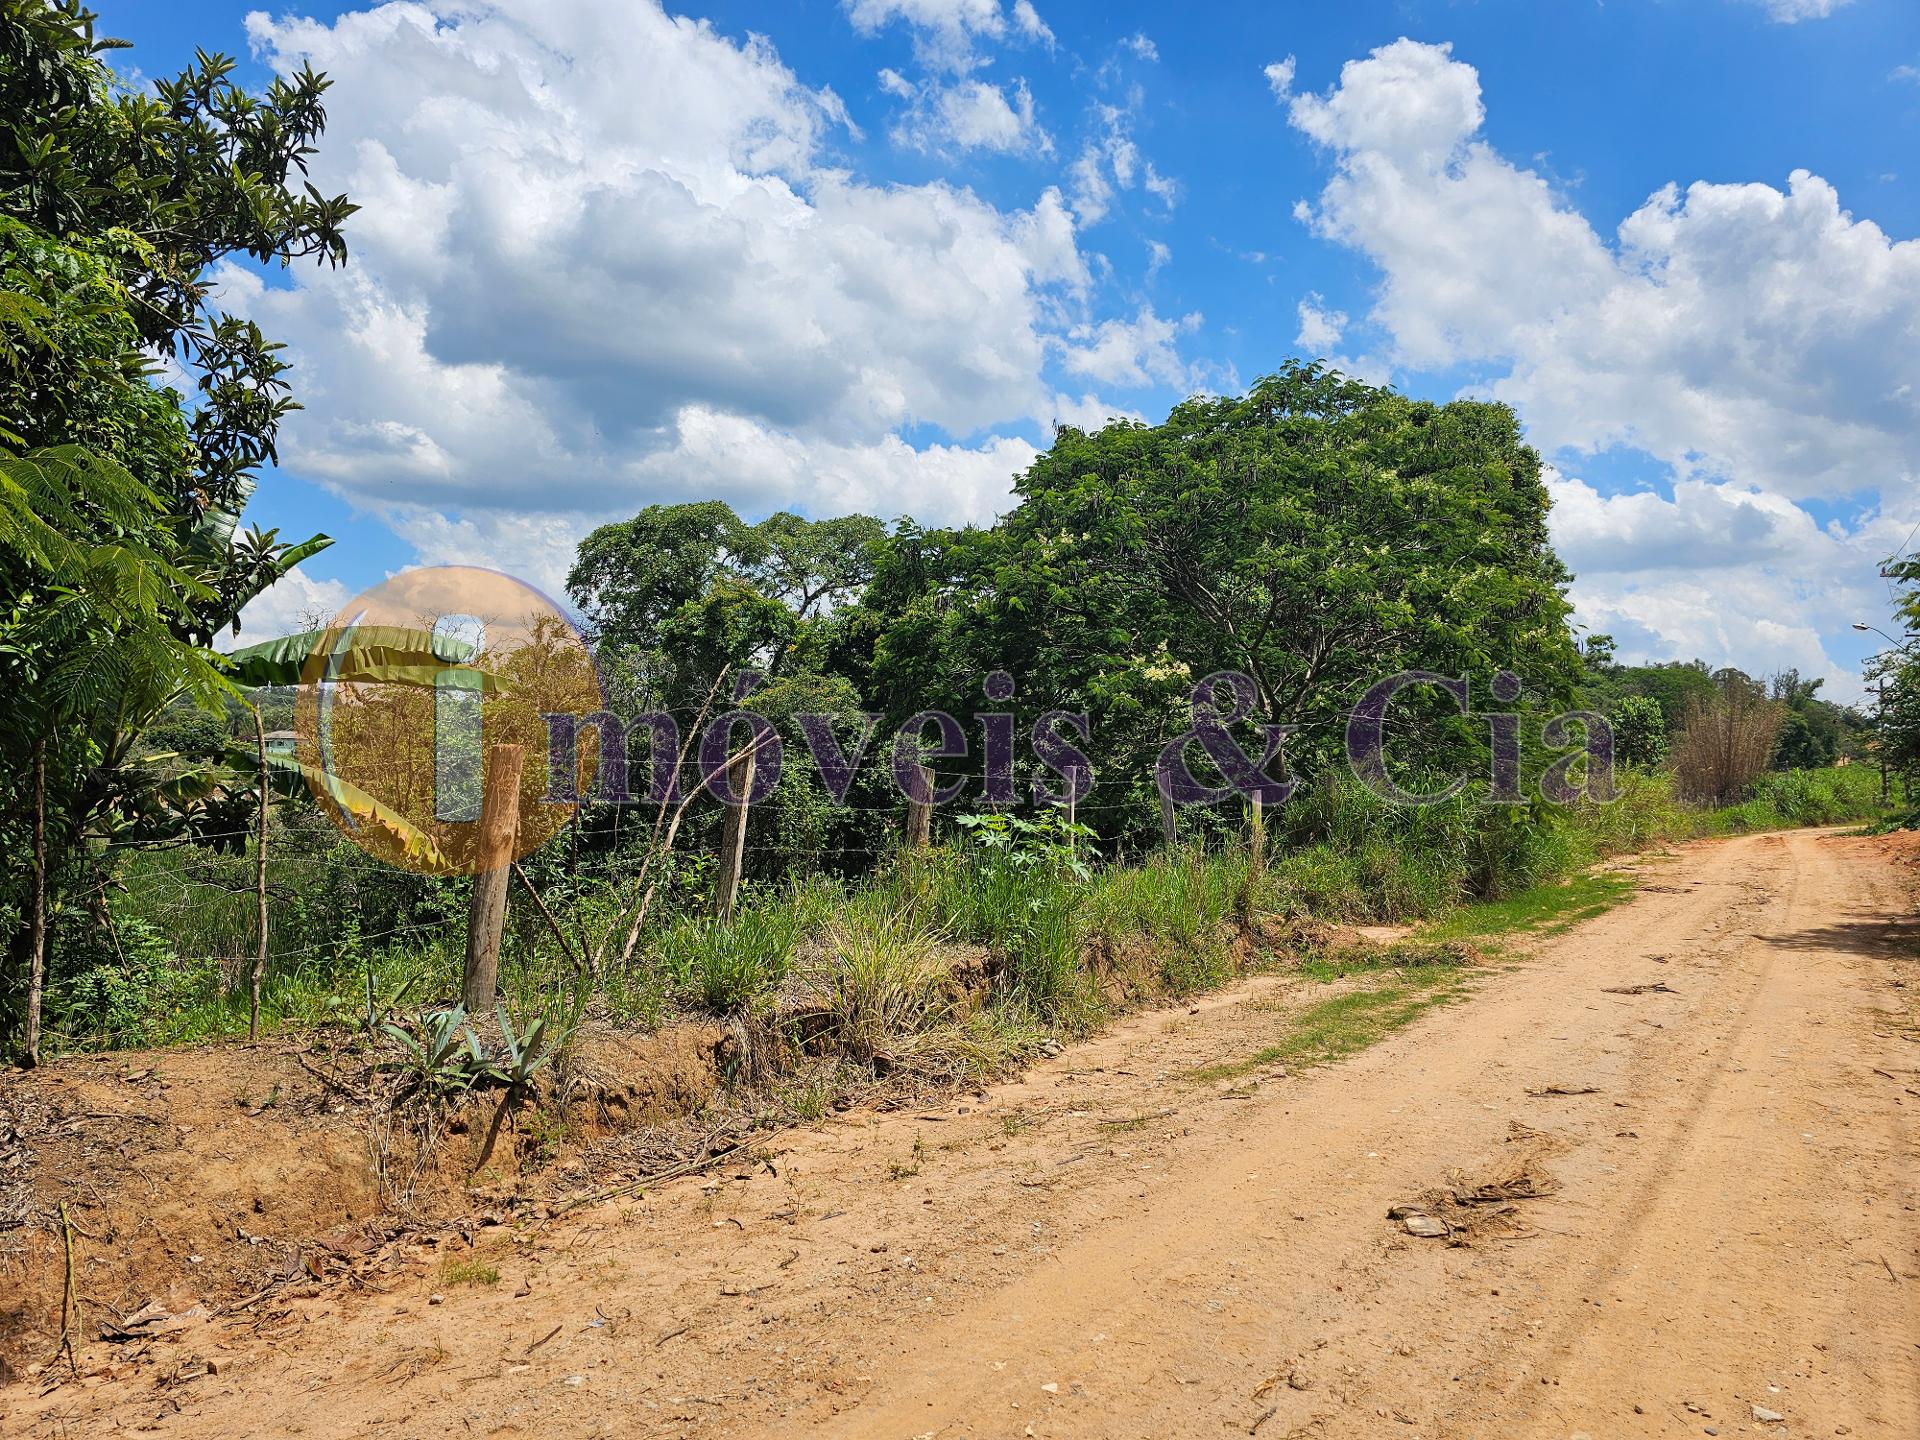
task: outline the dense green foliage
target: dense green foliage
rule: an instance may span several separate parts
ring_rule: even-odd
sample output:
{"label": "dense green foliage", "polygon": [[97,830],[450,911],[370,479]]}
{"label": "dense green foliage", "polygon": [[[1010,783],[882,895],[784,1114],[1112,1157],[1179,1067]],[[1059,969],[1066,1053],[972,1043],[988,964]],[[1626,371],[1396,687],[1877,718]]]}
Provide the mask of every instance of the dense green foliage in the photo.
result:
{"label": "dense green foliage", "polygon": [[[325,79],[307,72],[252,95],[231,82],[232,61],[204,54],[184,73],[140,92],[120,84],[99,56],[118,42],[95,39],[92,16],[72,0],[6,0],[0,14],[0,444],[0,679],[11,700],[0,730],[0,789],[5,795],[0,917],[7,931],[0,981],[0,1035],[29,1035],[44,930],[105,885],[91,850],[100,840],[185,832],[210,783],[161,774],[143,760],[139,736],[179,699],[215,704],[225,687],[206,648],[253,596],[327,541],[287,545],[271,532],[236,534],[237,521],[293,402],[276,347],[251,322],[221,313],[210,300],[211,269],[230,257],[257,263],[345,259],[341,225],[354,207],[300,184],[311,142],[323,128]],[[195,387],[191,400],[158,379],[163,359]]]}
{"label": "dense green foliage", "polygon": [[[905,950],[926,960],[932,946],[978,947],[1002,978],[988,1030],[968,1030],[971,1045],[1086,1025],[1133,998],[1192,992],[1226,980],[1237,965],[1230,946],[1237,920],[1274,916],[1366,923],[1450,916],[1441,938],[1538,914],[1565,919],[1566,880],[1599,859],[1675,839],[1867,820],[1880,814],[1876,773],[1861,766],[1769,775],[1748,802],[1716,812],[1680,804],[1666,776],[1629,775],[1617,803],[1576,807],[1548,826],[1511,825],[1504,853],[1492,849],[1470,806],[1380,834],[1384,807],[1348,783],[1319,796],[1321,841],[1279,846],[1266,867],[1254,869],[1244,847],[1187,846],[1117,863],[1092,859],[1087,840],[1058,826],[980,830],[920,857],[902,857],[857,883],[821,877],[753,885],[736,920],[718,923],[705,911],[705,872],[695,865],[648,933],[634,964],[605,975],[593,1004],[608,1019],[654,1024],[675,1013],[765,1013],[781,993],[818,986],[831,946],[849,947],[877,966]],[[187,847],[130,856],[103,924],[73,915],[62,943],[72,962],[49,1002],[52,1032],[63,1045],[154,1045],[246,1032],[247,1000],[228,983],[251,946],[250,859]],[[408,875],[373,862],[315,818],[292,815],[274,839],[275,949],[263,1010],[270,1024],[363,1024],[367,1013],[453,1001],[459,991],[466,882]],[[510,1010],[526,1017],[573,1005],[578,983],[569,960],[531,906],[512,908],[503,971]],[[591,875],[568,876],[563,856],[542,853],[533,876],[566,925],[594,922],[604,891]]]}
{"label": "dense green foliage", "polygon": [[[1920,769],[1920,557],[1905,556],[1892,559],[1882,572],[1899,587],[1896,612],[1901,634],[1889,647],[1868,663],[1867,679],[1875,692],[1879,723],[1878,762],[1910,780]],[[1910,811],[1901,822],[1908,827],[1920,826],[1920,811]]]}
{"label": "dense green foliage", "polygon": [[1657,766],[1667,755],[1669,743],[1666,718],[1657,700],[1645,694],[1628,694],[1619,699],[1610,712],[1614,732],[1616,760],[1621,763],[1646,768]]}
{"label": "dense green foliage", "polygon": [[[1034,709],[1059,708],[1089,715],[1093,767],[1119,795],[1150,799],[1149,777],[1162,745],[1188,728],[1194,682],[1219,670],[1253,677],[1258,723],[1298,727],[1285,752],[1299,775],[1323,774],[1337,764],[1346,713],[1372,683],[1401,670],[1424,669],[1488,684],[1502,668],[1521,675],[1529,707],[1569,705],[1579,676],[1563,590],[1566,577],[1546,538],[1547,501],[1538,456],[1523,444],[1511,410],[1469,402],[1432,406],[1297,363],[1260,382],[1246,396],[1187,401],[1158,426],[1118,423],[1092,435],[1066,428],[1017,485],[1017,507],[990,532],[905,532],[880,567],[856,625],[874,637],[871,692],[895,720],[920,707],[978,710],[982,676],[1003,669],[1017,678]],[[1406,699],[1404,747],[1435,773],[1486,769],[1486,728],[1431,694]],[[1149,806],[1099,819],[1101,834],[1139,840],[1151,825]]]}
{"label": "dense green foliage", "polygon": [[[723,666],[767,677],[746,705],[782,725],[806,709],[833,716],[835,737],[854,755],[869,712],[883,744],[920,711],[1014,713],[1020,745],[1011,792],[1024,805],[1041,766],[1026,737],[1043,712],[1068,711],[1096,784],[1078,814],[1102,841],[1138,850],[1159,840],[1153,771],[1164,746],[1190,728],[1195,683],[1220,670],[1249,675],[1255,696],[1235,735],[1257,756],[1259,726],[1291,727],[1273,777],[1328,775],[1341,768],[1345,715],[1370,685],[1402,669],[1465,676],[1481,688],[1470,718],[1448,697],[1417,689],[1400,699],[1390,753],[1409,781],[1489,770],[1485,690],[1499,670],[1516,671],[1526,687],[1516,702],[1538,773],[1540,717],[1572,705],[1582,668],[1568,631],[1564,573],[1547,542],[1540,463],[1506,408],[1466,402],[1437,407],[1295,363],[1240,397],[1190,400],[1157,426],[1119,422],[1093,434],[1066,428],[1017,484],[1017,505],[994,528],[936,531],[856,517],[813,523],[784,514],[749,527],[720,502],[654,508],[587,537],[569,591],[592,627],[610,692],[632,708],[665,708],[689,724]],[[856,872],[885,852],[898,812],[883,753],[872,753],[840,805],[828,805],[811,773],[783,775],[760,874],[821,867]],[[976,730],[965,754],[936,757],[939,780],[963,808],[989,802]],[[1233,808],[1184,817],[1195,836],[1234,834],[1241,822]],[[590,841],[608,844],[616,821],[603,811],[589,820]],[[1005,701],[982,690],[996,671],[1018,687]],[[630,772],[649,774],[643,748]]]}

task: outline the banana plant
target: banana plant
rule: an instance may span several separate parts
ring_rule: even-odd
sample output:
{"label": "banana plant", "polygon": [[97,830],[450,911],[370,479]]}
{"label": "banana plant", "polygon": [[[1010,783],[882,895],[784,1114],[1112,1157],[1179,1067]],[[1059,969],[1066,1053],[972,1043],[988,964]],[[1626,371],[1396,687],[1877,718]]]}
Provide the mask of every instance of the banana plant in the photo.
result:
{"label": "banana plant", "polygon": [[[499,693],[505,686],[499,675],[467,664],[477,653],[472,643],[423,629],[385,625],[355,624],[282,636],[233,651],[225,658],[228,681],[245,688],[297,686],[317,682],[389,684],[442,688],[470,688],[485,693]],[[304,781],[315,794],[325,796],[351,823],[373,827],[394,843],[409,862],[436,869],[454,868],[430,834],[384,803],[322,766],[289,755],[257,752],[236,743],[227,758],[232,767],[250,772],[262,762],[274,772]]]}
{"label": "banana plant", "polygon": [[[370,794],[324,769],[289,755],[268,752],[265,759],[270,770],[305,781],[315,795],[323,795],[357,826],[370,827],[387,837],[411,865],[446,873],[458,868],[428,832]],[[247,752],[236,745],[233,752],[236,759]]]}
{"label": "banana plant", "polygon": [[430,688],[461,684],[491,694],[506,689],[502,676],[467,664],[477,652],[472,643],[426,630],[379,624],[349,624],[279,637],[228,653],[226,670],[233,683],[250,688],[268,686],[287,687],[322,681],[344,683],[389,683]]}

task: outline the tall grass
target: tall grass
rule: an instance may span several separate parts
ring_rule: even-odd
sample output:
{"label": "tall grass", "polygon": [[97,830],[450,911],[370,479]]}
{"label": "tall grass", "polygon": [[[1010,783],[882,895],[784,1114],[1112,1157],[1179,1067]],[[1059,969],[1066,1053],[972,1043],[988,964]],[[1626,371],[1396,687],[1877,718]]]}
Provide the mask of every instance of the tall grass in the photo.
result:
{"label": "tall grass", "polygon": [[1082,944],[1096,940],[1116,948],[1137,937],[1157,967],[1159,984],[1172,994],[1185,994],[1219,984],[1230,974],[1228,923],[1237,916],[1266,908],[1260,899],[1263,881],[1244,850],[1211,851],[1192,846],[1151,856],[1138,865],[1111,865],[1094,874],[1075,913],[1083,930]]}
{"label": "tall grass", "polygon": [[749,906],[727,920],[686,916],[653,935],[650,949],[664,978],[707,1010],[723,1014],[750,1008],[756,1000],[783,983],[804,928],[798,907],[790,902],[777,901]]}
{"label": "tall grass", "polygon": [[1884,810],[1879,798],[1880,779],[1877,771],[1861,765],[1826,769],[1773,772],[1759,778],[1743,802],[1711,813],[1714,832],[1733,833],[1859,822],[1878,817]]}
{"label": "tall grass", "polygon": [[920,919],[956,942],[985,946],[997,956],[1019,998],[1040,1012],[1065,1015],[1086,1004],[1089,990],[1079,956],[1083,931],[1075,911],[1084,884],[1061,856],[989,847],[965,841],[920,855],[901,857],[879,883],[887,902]]}
{"label": "tall grass", "polygon": [[921,927],[910,915],[866,908],[828,924],[820,957],[809,980],[838,1026],[837,1037],[843,1051],[868,1062],[896,1036],[930,1031],[953,1016],[954,1000],[946,988],[947,968],[936,934]]}
{"label": "tall grass", "polygon": [[[1865,820],[1881,813],[1876,770],[1848,767],[1764,775],[1739,804],[1710,812],[1679,803],[1669,776],[1623,771],[1614,803],[1571,807],[1488,807],[1466,797],[1417,810],[1388,804],[1351,781],[1316,784],[1271,820],[1265,866],[1254,866],[1244,845],[1192,845],[1100,864],[1081,837],[977,837],[894,859],[860,883],[821,877],[750,887],[738,913],[723,922],[697,910],[698,892],[666,907],[642,937],[635,959],[598,977],[598,1014],[653,1026],[678,1013],[774,1015],[784,993],[808,993],[829,1006],[848,1054],[869,1056],[926,1045],[985,1055],[1011,1035],[1086,1028],[1115,1004],[1145,993],[1182,994],[1220,984],[1234,972],[1236,923],[1270,913],[1359,923],[1427,919],[1523,895],[1611,855],[1696,836]],[[243,1032],[247,1014],[241,973],[254,945],[250,857],[164,853],[123,862],[110,934],[73,924],[53,1010],[67,1046],[159,1044]],[[458,993],[465,884],[391,874],[338,839],[320,852],[289,844],[273,855],[274,923],[263,1010],[267,1023],[359,1022],[396,1004],[432,1004]],[[518,905],[510,922],[502,974],[519,1009],[534,1010],[580,984],[571,961],[530,908]],[[955,945],[984,949],[996,984],[988,1007],[958,1005],[936,982]],[[547,892],[565,928],[603,929],[611,904],[604,884],[557,885]]]}

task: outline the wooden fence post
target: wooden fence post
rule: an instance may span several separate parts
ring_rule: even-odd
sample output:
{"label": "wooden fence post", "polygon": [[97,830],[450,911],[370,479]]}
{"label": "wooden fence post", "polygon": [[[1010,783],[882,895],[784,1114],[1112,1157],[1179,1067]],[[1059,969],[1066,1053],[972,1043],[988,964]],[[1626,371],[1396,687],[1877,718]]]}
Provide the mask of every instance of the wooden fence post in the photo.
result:
{"label": "wooden fence post", "polygon": [[523,746],[502,744],[491,747],[487,753],[479,831],[479,868],[474,875],[463,980],[463,1002],[469,1014],[478,1014],[494,1006],[498,988],[499,955],[504,929],[506,904],[519,816]]}
{"label": "wooden fence post", "polygon": [[1257,793],[1250,798],[1250,852],[1253,871],[1257,874],[1263,871],[1265,866],[1266,833],[1264,828],[1263,803],[1261,796]]}
{"label": "wooden fence post", "polygon": [[911,852],[929,849],[931,837],[932,799],[934,777],[931,768],[921,763],[917,768],[921,786],[927,798],[923,801],[909,795],[906,821],[905,848]]}
{"label": "wooden fence post", "polygon": [[44,737],[34,744],[33,785],[34,805],[32,827],[33,876],[29,913],[29,987],[22,1059],[26,1068],[36,1067],[39,1062],[45,970],[46,938],[46,882],[45,813],[46,741]]}
{"label": "wooden fence post", "polygon": [[267,857],[270,798],[267,752],[263,720],[257,704],[252,707],[257,749],[259,800],[256,866],[256,895],[257,947],[251,976],[249,1042],[258,1041],[262,984],[268,953]]}
{"label": "wooden fence post", "polygon": [[1164,842],[1168,848],[1177,848],[1178,840],[1176,812],[1171,795],[1164,789],[1160,789],[1159,796],[1160,819]]}
{"label": "wooden fence post", "polygon": [[738,803],[728,805],[724,819],[715,907],[717,917],[723,920],[730,918],[736,906],[741,880],[749,806],[748,801],[756,766],[756,751],[750,748],[746,753],[732,760],[727,767],[729,785]]}

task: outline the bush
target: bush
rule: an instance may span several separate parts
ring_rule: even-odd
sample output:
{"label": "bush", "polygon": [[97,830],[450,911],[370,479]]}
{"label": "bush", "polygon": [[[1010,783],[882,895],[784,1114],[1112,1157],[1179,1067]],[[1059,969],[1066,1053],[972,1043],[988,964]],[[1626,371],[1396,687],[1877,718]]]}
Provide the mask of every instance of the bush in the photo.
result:
{"label": "bush", "polygon": [[[1469,900],[1502,901],[1610,855],[1697,835],[1865,820],[1880,814],[1877,770],[1856,766],[1760,774],[1732,806],[1709,811],[1681,803],[1674,774],[1622,768],[1614,803],[1490,808],[1469,794],[1431,807],[1394,807],[1343,776],[1315,783],[1271,819],[1264,868],[1231,835],[1231,805],[1191,828],[1217,841],[1151,852],[1135,862],[1096,864],[1085,835],[1055,815],[978,817],[954,844],[896,857],[863,884],[816,873],[783,885],[753,880],[731,921],[703,916],[711,858],[691,852],[668,866],[638,961],[601,977],[605,1013],[650,1025],[688,1008],[724,1015],[765,1008],[791,977],[826,999],[847,1054],[950,1061],[953,1073],[1015,1052],[1044,1025],[1079,1028],[1102,1008],[1089,951],[1123,960],[1145,990],[1181,995],[1230,977],[1234,921],[1274,913],[1362,923],[1434,918]],[[247,966],[252,954],[252,861],[189,849],[123,858],[111,929],[84,912],[65,912],[50,947],[49,1018],[64,1044],[145,1045],[245,1031]],[[268,1024],[336,1022],[360,1027],[402,1005],[441,1003],[458,993],[465,883],[392,873],[336,837],[313,833],[296,814],[273,854],[274,940],[261,1007]],[[515,903],[503,955],[502,981],[524,1006],[576,984],[573,964],[531,905]],[[609,873],[575,872],[555,853],[527,862],[565,931],[602,935],[619,910]],[[946,989],[939,943],[984,945],[997,959],[1003,983],[985,1007],[970,1010]]]}
{"label": "bush", "polygon": [[1080,961],[1085,932],[1077,913],[1090,872],[1078,849],[1087,832],[1066,827],[1064,820],[1049,813],[1032,822],[1001,815],[973,817],[967,838],[940,850],[900,858],[887,883],[894,903],[953,940],[984,945],[1003,959],[1016,994],[1043,1014],[1064,1015],[1083,1006],[1091,990]]}
{"label": "bush", "polygon": [[1669,746],[1665,718],[1658,702],[1650,696],[1629,694],[1617,702],[1610,717],[1613,731],[1615,761],[1622,765],[1648,770],[1665,761]]}
{"label": "bush", "polygon": [[104,1048],[129,1048],[164,1044],[191,1037],[195,1030],[187,1018],[198,1001],[219,991],[219,971],[210,959],[182,961],[165,935],[137,915],[117,918],[111,934],[93,934],[91,943],[67,949],[79,962],[50,998],[48,1012],[51,1027],[68,1038]]}
{"label": "bush", "polygon": [[953,1019],[953,1007],[945,985],[947,974],[936,937],[908,915],[864,906],[847,917],[828,924],[820,957],[807,977],[811,991],[825,1003],[832,1018],[835,1043],[861,1063],[872,1064],[900,1040],[924,1034]]}
{"label": "bush", "polygon": [[1609,804],[1584,803],[1566,810],[1564,822],[1595,859],[1631,852],[1662,841],[1690,836],[1699,832],[1701,813],[1682,804],[1676,794],[1672,774],[1621,770],[1616,772],[1615,799]]}
{"label": "bush", "polygon": [[671,983],[705,1009],[721,1015],[747,1009],[783,981],[802,931],[799,914],[793,905],[776,901],[744,908],[727,921],[690,916],[666,927],[653,941],[652,952]]}
{"label": "bush", "polygon": [[1708,818],[1712,829],[1726,833],[1847,823],[1872,819],[1884,811],[1879,799],[1878,772],[1862,765],[1768,773],[1754,782],[1743,803],[1723,809]]}

